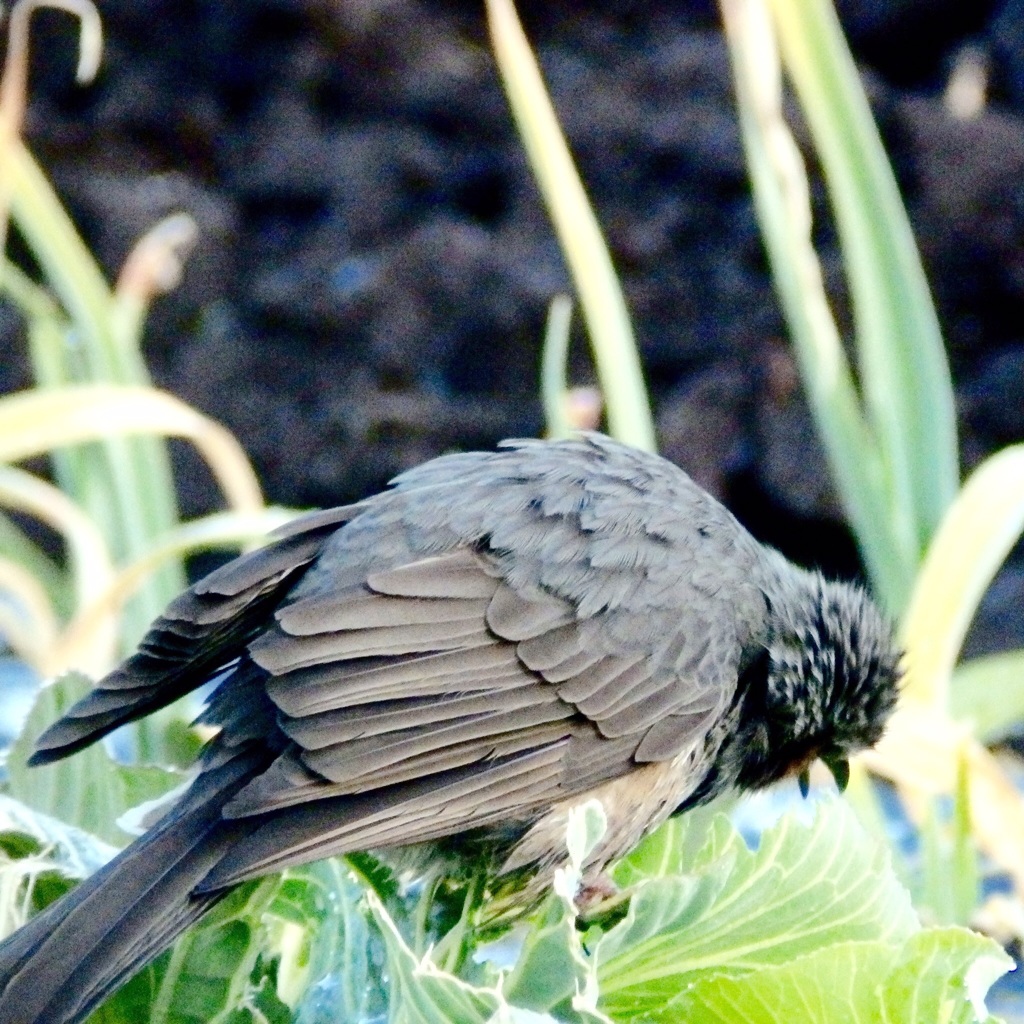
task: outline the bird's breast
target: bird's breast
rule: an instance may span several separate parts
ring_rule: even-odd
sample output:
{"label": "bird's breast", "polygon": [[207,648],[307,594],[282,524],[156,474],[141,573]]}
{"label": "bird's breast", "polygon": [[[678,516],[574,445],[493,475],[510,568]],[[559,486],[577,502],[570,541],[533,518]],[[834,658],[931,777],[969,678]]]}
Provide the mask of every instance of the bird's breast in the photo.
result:
{"label": "bird's breast", "polygon": [[552,867],[566,860],[566,834],[569,810],[593,798],[600,802],[608,821],[604,837],[591,853],[586,865],[587,875],[597,875],[611,862],[627,854],[641,838],[662,823],[697,787],[703,778],[705,767],[702,752],[695,748],[689,748],[669,761],[638,765],[626,774],[553,805],[535,823],[512,849],[501,869],[502,874],[531,866]]}

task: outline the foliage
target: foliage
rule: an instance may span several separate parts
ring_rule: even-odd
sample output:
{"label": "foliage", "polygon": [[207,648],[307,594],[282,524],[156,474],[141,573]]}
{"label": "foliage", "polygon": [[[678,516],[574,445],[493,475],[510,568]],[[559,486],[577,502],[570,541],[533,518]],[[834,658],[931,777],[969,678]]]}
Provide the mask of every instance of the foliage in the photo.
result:
{"label": "foliage", "polygon": [[[0,399],[0,507],[38,519],[66,542],[67,567],[60,567],[10,516],[0,513],[0,577],[7,595],[1,620],[8,643],[45,678],[71,666],[93,673],[103,672],[134,646],[146,626],[183,585],[182,555],[205,546],[234,546],[260,537],[287,516],[264,508],[259,485],[237,441],[220,426],[178,400],[152,389],[139,347],[144,318],[152,298],[176,282],[195,225],[180,215],[155,226],[135,247],[111,288],[19,134],[25,103],[29,18],[39,4],[20,2],[11,11],[6,65],[0,90],[0,239],[16,230],[42,277],[36,281],[4,254],[0,267],[0,294],[24,315],[36,389]],[[214,536],[202,521],[184,526],[178,522],[168,454],[162,435],[191,439],[208,463],[233,512],[215,519]],[[81,18],[80,81],[91,77],[98,65],[101,36],[98,16],[87,0],[67,0],[57,5]],[[181,713],[171,710],[136,728],[138,754],[150,760],[173,760],[175,752],[160,748],[164,731]],[[13,463],[49,453],[56,486]]]}
{"label": "foliage", "polygon": [[[631,898],[625,918],[582,928],[573,899],[583,856],[604,829],[603,813],[596,801],[583,806],[570,818],[567,840],[569,860],[523,934],[516,968],[506,974],[487,960],[446,970],[435,950],[416,948],[399,924],[404,909],[352,884],[335,889],[356,927],[346,925],[346,942],[333,951],[329,972],[311,991],[336,993],[332,1019],[322,999],[309,1017],[307,1000],[300,1003],[295,1020],[366,1019],[373,1008],[395,1022],[562,1021],[583,1024],[616,1021],[898,1021],[902,1023],[987,1021],[983,992],[1012,963],[996,944],[957,926],[923,931],[883,852],[870,840],[841,801],[821,803],[813,826],[786,819],[766,833],[758,850],[751,851],[724,817],[715,817],[695,860],[686,857],[688,822],[672,821],[648,841],[659,848],[659,857],[650,858],[644,846],[618,866],[618,878],[628,880]],[[214,926],[232,936],[212,957],[209,930],[200,931],[199,951],[179,948],[171,962],[187,958],[200,977],[178,968],[174,1011],[153,1019],[164,1021],[243,1019],[216,1015],[227,1000],[197,1001],[203,993],[224,993],[223,964],[245,959],[249,934],[229,911]],[[327,932],[318,895],[321,880],[309,876],[290,879],[292,907],[317,936]],[[136,982],[108,1004],[103,1021],[132,1020]],[[367,998],[367,950],[382,958],[387,986]],[[257,999],[263,989],[251,983],[241,1002]],[[248,890],[236,903],[255,898]]]}
{"label": "foliage", "polygon": [[[733,60],[741,123],[759,217],[812,410],[876,592],[899,621],[906,654],[903,703],[881,747],[864,760],[898,784],[919,824],[940,819],[934,797],[953,794],[961,806],[952,821],[972,830],[978,845],[1021,885],[1024,866],[1016,841],[1024,834],[1024,804],[986,750],[952,720],[953,704],[969,717],[972,702],[1007,675],[1008,663],[1024,669],[1024,652],[1002,655],[995,664],[979,663],[957,679],[954,668],[966,631],[984,592],[1024,526],[1024,447],[1006,449],[979,466],[957,494],[957,456],[953,392],[936,316],[902,204],[834,10],[826,0],[723,0],[722,9]],[[789,76],[809,129],[828,189],[842,250],[855,326],[856,382],[826,299],[811,235],[809,188],[803,162],[783,113],[781,69]],[[955,888],[963,880],[962,835],[951,834],[947,842],[925,841],[925,852],[944,861],[944,882],[932,892]],[[1016,705],[1007,701],[1001,721],[985,723],[990,731],[1009,726]],[[958,901],[967,913],[975,901]]]}

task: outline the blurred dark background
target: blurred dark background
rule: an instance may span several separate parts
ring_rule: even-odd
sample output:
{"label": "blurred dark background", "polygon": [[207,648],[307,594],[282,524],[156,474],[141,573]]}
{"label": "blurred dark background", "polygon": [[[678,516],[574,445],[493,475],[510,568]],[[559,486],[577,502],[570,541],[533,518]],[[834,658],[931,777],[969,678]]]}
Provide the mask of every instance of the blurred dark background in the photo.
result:
{"label": "blurred dark background", "polygon": [[[230,426],[252,456],[271,501],[296,505],[334,505],[380,487],[399,470],[448,449],[481,446],[543,429],[537,384],[540,340],[548,302],[569,280],[521,150],[489,55],[481,3],[437,0],[100,0],[107,41],[101,76],[86,89],[73,84],[75,30],[66,14],[37,14],[28,136],[109,275],[115,275],[137,236],[168,212],[189,211],[202,231],[181,287],[157,303],[147,331],[146,356],[156,381]],[[833,573],[853,575],[859,568],[802,396],[754,220],[733,106],[727,57],[714,2],[548,2],[519,5],[626,286],[653,399],[662,450],[728,503],[759,537]],[[942,317],[957,386],[964,468],[1024,434],[1024,0],[841,0],[839,6],[908,204]],[[1024,560],[1018,557],[1001,573],[971,634],[974,652],[1023,644]],[[0,386],[29,386],[21,325],[11,309],[0,307]],[[966,118],[950,109],[949,82],[971,70],[986,81],[987,102]],[[212,506],[212,485],[180,451],[182,507],[190,515]],[[828,226],[819,229],[827,278],[842,314],[842,270]],[[579,384],[592,379],[578,324],[572,374]]]}

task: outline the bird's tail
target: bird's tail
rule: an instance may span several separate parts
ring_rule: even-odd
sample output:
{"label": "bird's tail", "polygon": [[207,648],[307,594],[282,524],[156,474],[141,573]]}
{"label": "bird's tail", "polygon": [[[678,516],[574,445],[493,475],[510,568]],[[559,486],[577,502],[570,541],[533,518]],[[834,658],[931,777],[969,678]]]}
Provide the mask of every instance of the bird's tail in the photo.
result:
{"label": "bird's tail", "polygon": [[217,903],[224,892],[191,895],[196,886],[250,826],[244,821],[224,821],[220,809],[255,773],[266,767],[266,755],[251,750],[201,774],[179,805],[167,817],[92,876],[0,944],[0,1021],[4,1024],[75,1024],[171,943],[175,937]]}

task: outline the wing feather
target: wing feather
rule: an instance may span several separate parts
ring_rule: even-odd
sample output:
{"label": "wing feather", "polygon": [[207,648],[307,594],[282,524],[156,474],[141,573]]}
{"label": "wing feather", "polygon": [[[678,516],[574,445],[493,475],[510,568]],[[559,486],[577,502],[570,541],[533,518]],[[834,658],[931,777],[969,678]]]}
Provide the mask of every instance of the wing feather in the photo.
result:
{"label": "wing feather", "polygon": [[473,647],[421,654],[400,659],[380,657],[343,662],[334,662],[293,670],[266,680],[267,692],[286,716],[301,717],[398,698],[413,698],[457,692],[484,691],[520,685],[523,673],[512,648],[492,642]]}
{"label": "wing feather", "polygon": [[542,702],[535,702],[524,707],[500,708],[490,712],[447,721],[429,727],[413,728],[304,751],[302,758],[305,764],[332,782],[343,782],[351,778],[384,771],[396,763],[428,754],[472,740],[492,741],[507,733],[526,731],[534,726],[570,718],[575,711],[552,695],[553,699]]}
{"label": "wing feather", "polygon": [[626,701],[627,707],[632,703],[631,695],[645,683],[652,683],[647,689],[656,694],[666,690],[666,682],[649,660],[642,660],[634,663],[616,675],[606,684],[583,699],[575,701],[576,707],[590,718],[598,722],[604,735],[616,735],[603,730],[609,708]]}
{"label": "wing feather", "polygon": [[359,631],[383,628],[403,628],[409,626],[447,623],[471,619],[479,622],[488,606],[488,599],[476,600],[426,598],[383,597],[366,588],[353,593],[334,594],[327,598],[308,598],[289,605],[279,613],[278,620],[282,629],[291,635],[312,635],[332,631]]}
{"label": "wing feather", "polygon": [[[302,718],[280,718],[280,726],[287,736],[307,750],[315,750],[364,738],[430,726],[492,711],[498,702],[493,692],[487,690],[452,693],[440,696],[405,697],[339,709],[335,711]],[[548,688],[541,689],[533,677],[520,672],[515,684],[501,692],[500,703],[504,709],[510,710],[531,705],[539,700],[550,703],[555,696]]]}
{"label": "wing feather", "polygon": [[613,693],[619,690],[618,681],[633,670],[643,671],[644,657],[642,653],[637,652],[629,656],[605,655],[597,662],[556,686],[560,696],[565,700],[578,705],[609,687]]}
{"label": "wing feather", "polygon": [[461,548],[454,553],[422,559],[387,570],[369,573],[366,585],[377,593],[396,597],[464,599],[484,599],[492,596],[499,582],[497,578],[486,573],[484,564],[478,555],[469,549]]}
{"label": "wing feather", "polygon": [[328,633],[305,637],[301,641],[279,628],[270,628],[248,648],[255,662],[270,673],[277,674],[327,662],[376,656],[387,657],[470,648],[492,643],[494,639],[480,620],[471,618],[454,622],[419,624],[410,626]]}
{"label": "wing feather", "polygon": [[287,527],[288,532],[277,542],[234,560],[185,590],[151,626],[135,654],[107,676],[64,717],[56,722],[39,737],[30,764],[44,764],[81,750],[118,726],[165,706],[206,681],[220,668],[237,657],[254,634],[264,628],[274,607],[319,554],[328,534],[353,515],[351,506],[303,518]]}
{"label": "wing feather", "polygon": [[558,627],[573,622],[574,612],[569,602],[553,599],[524,600],[507,584],[498,587],[487,608],[486,623],[490,630],[501,638],[512,641],[522,641],[541,636]]}
{"label": "wing feather", "polygon": [[509,806],[522,806],[519,801],[507,799],[513,794],[534,792],[540,804],[554,792],[560,773],[561,745],[547,745],[535,750],[480,765],[476,763],[417,778],[404,785],[374,790],[355,797],[347,795],[301,803],[272,816],[247,836],[209,873],[199,891],[213,891],[259,875],[313,859],[378,846],[420,842],[509,817]]}

